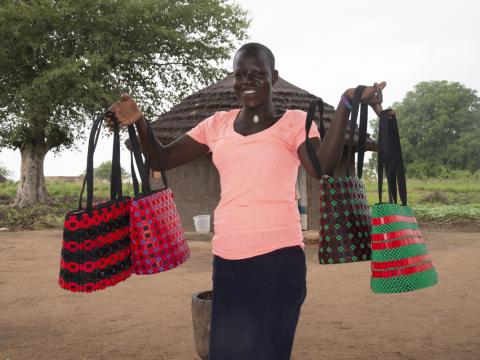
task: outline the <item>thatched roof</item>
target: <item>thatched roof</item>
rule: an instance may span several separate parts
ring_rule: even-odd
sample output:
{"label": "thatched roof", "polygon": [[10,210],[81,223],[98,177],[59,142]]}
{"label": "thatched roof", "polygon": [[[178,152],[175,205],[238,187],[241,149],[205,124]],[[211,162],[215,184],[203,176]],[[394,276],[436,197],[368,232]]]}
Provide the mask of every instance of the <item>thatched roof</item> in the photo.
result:
{"label": "thatched roof", "polygon": [[[165,144],[169,143],[178,137],[184,134],[200,122],[218,111],[223,111],[241,107],[232,88],[233,74],[228,74],[225,78],[216,83],[205,88],[189,96],[169,111],[159,116],[157,120],[152,123],[154,131],[158,138]],[[279,78],[273,89],[273,101],[276,107],[283,110],[292,109],[298,109],[307,111],[310,102],[318,97],[288,82],[281,78]],[[325,117],[327,130],[335,110],[330,104],[325,104]],[[369,138],[367,140],[367,150],[375,150],[375,144],[373,140]],[[348,132],[345,139],[348,140]]]}

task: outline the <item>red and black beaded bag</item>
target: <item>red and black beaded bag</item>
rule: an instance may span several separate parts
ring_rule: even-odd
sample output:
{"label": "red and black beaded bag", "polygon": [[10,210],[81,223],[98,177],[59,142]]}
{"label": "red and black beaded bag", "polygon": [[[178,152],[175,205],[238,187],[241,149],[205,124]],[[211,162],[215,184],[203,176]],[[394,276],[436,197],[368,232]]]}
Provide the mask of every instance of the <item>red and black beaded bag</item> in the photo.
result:
{"label": "red and black beaded bag", "polygon": [[[140,192],[134,169],[132,155],[131,168],[135,197],[131,203],[130,224],[132,263],[134,273],[138,275],[154,274],[172,269],[184,263],[190,255],[189,248],[184,233],[181,222],[174,200],[173,192],[169,189],[165,172],[161,171],[162,178],[165,188],[154,191],[151,189],[149,180],[150,168],[148,160],[149,156],[145,156],[145,161],[143,160],[138,140],[133,126],[128,127],[131,149],[131,154],[133,153],[142,184],[142,191]],[[154,138],[153,132],[148,121],[147,128],[152,146],[158,145]]]}
{"label": "red and black beaded bag", "polygon": [[[120,161],[120,143],[118,125],[114,131],[110,193],[110,200],[93,205],[93,157],[101,129],[102,122],[106,114],[102,114],[94,122],[89,137],[86,174],[80,196],[78,209],[68,212],[65,217],[59,281],[60,287],[73,292],[89,292],[101,290],[114,285],[128,278],[132,272],[130,241],[130,198],[122,196],[122,187]],[[86,208],[82,207],[83,194],[86,186],[87,192]]]}
{"label": "red and black beaded bag", "polygon": [[357,175],[350,176],[350,165],[354,152],[353,144],[355,135],[356,125],[361,96],[366,86],[359,86],[355,91],[351,116],[349,124],[349,137],[347,161],[348,166],[346,176],[335,176],[324,174],[314,148],[309,139],[308,135],[316,109],[320,108],[320,131],[322,140],[326,132],[323,126],[323,103],[321,99],[312,102],[307,113],[306,130],[306,143],[308,154],[314,168],[320,179],[320,215],[319,248],[318,256],[320,264],[347,263],[371,259],[371,243],[370,239],[371,223],[371,211],[366,197],[362,174],[366,139],[368,106],[362,103],[361,108],[358,142]]}

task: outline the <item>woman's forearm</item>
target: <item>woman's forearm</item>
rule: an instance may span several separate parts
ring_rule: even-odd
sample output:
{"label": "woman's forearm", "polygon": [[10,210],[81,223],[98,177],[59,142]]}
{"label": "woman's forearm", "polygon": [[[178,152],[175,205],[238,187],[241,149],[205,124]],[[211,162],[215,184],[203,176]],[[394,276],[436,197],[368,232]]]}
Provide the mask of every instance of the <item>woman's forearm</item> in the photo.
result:
{"label": "woman's forearm", "polygon": [[147,156],[148,155],[151,169],[159,171],[162,170],[168,170],[179,166],[194,160],[208,153],[209,149],[207,145],[203,144],[197,142],[187,135],[183,135],[167,145],[163,145],[154,134],[150,134],[144,116],[136,122],[136,126],[139,137],[142,152]]}

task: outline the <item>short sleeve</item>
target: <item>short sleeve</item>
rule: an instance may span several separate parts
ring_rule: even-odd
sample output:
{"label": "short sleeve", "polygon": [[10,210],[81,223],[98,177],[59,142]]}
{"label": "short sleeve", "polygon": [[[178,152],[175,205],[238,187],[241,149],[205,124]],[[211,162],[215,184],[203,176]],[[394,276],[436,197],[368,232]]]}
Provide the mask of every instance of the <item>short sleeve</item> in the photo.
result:
{"label": "short sleeve", "polygon": [[186,133],[186,134],[199,143],[209,146],[210,128],[212,126],[210,126],[215,116],[215,114],[210,117],[204,120],[199,123],[193,128]]}
{"label": "short sleeve", "polygon": [[[306,138],[305,129],[306,113],[302,111],[302,112],[298,111],[298,112],[300,119],[296,119],[295,133],[293,139],[293,143],[295,151],[298,150],[299,146],[304,142]],[[314,123],[311,128],[309,132],[309,138],[316,138],[314,137],[320,138],[320,135],[316,125]]]}

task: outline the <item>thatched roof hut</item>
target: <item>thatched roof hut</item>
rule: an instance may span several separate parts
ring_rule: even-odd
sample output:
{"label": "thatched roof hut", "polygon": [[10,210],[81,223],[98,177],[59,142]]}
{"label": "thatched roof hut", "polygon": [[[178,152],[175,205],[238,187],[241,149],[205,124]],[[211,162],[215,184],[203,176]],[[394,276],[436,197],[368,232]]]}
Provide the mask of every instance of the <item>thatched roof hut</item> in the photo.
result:
{"label": "thatched roof hut", "polygon": [[0,183],[6,182],[7,180],[4,176],[0,174]]}
{"label": "thatched roof hut", "polygon": [[[212,214],[220,198],[219,175],[212,162],[211,153],[190,163],[168,171],[169,184],[175,194],[175,201],[185,229],[190,230],[194,228],[192,216],[202,214]],[[223,111],[241,107],[235,96],[232,85],[233,75],[229,74],[225,78],[214,84],[203,89],[188,97],[169,111],[161,115],[152,125],[156,135],[165,145],[184,134],[202,121],[218,111]],[[317,180],[308,175],[303,167],[300,168],[297,182],[299,195],[299,209],[301,216],[303,229],[313,229],[318,228],[318,208],[319,188]],[[282,110],[291,109],[298,109],[307,111],[310,103],[316,96],[280,78],[273,88],[273,100],[275,105]],[[353,169],[353,161],[348,165],[344,150],[335,170],[335,174],[345,174],[347,168]],[[325,126],[327,130],[335,110],[331,105],[325,104]],[[159,174],[154,173],[153,188],[164,186],[159,181]],[[367,150],[375,150],[374,140],[367,138]],[[345,137],[348,141],[348,130]]]}
{"label": "thatched roof hut", "polygon": [[[205,88],[186,98],[180,103],[167,112],[159,116],[157,120],[152,124],[157,137],[165,144],[170,142],[187,132],[203,120],[212,115],[217,111],[223,111],[241,107],[232,88],[233,74],[229,74],[218,82]],[[282,110],[293,109],[298,109],[307,111],[309,105],[312,100],[318,99],[318,97],[288,82],[281,78],[279,78],[273,89],[273,101],[276,107]],[[327,130],[334,113],[334,107],[325,103],[325,126]],[[368,136],[367,143],[367,150],[376,150],[374,141]],[[348,131],[346,134],[346,140],[348,140]]]}

